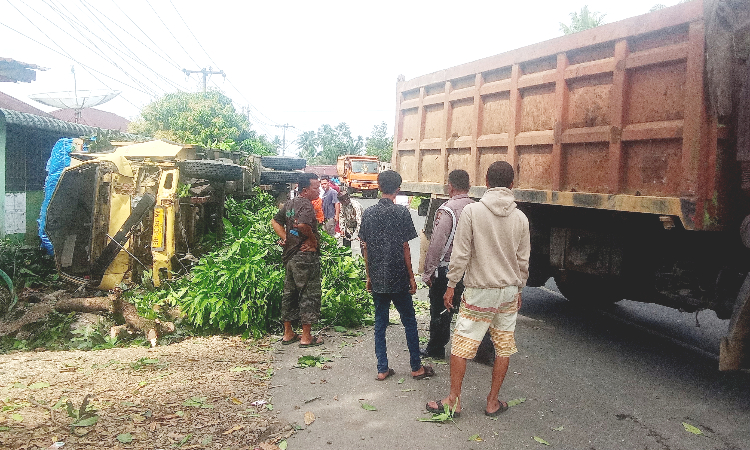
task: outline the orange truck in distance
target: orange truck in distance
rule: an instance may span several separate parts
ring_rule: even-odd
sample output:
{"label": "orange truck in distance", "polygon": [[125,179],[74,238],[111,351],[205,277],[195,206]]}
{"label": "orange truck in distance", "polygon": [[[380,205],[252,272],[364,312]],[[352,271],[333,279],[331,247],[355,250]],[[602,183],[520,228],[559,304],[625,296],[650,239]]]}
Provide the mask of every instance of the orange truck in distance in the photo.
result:
{"label": "orange truck in distance", "polygon": [[349,193],[360,192],[362,193],[363,198],[377,198],[378,185],[377,180],[380,164],[377,157],[373,156],[353,155],[345,155],[339,157],[337,163],[337,171],[342,183],[343,188]]}

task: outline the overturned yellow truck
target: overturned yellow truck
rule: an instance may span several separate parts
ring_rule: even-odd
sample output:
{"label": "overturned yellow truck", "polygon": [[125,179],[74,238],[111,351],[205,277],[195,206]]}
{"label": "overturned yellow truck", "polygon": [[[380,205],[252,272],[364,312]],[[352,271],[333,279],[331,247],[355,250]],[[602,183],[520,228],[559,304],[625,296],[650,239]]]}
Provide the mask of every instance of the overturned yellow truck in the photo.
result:
{"label": "overturned yellow truck", "polygon": [[54,259],[60,276],[67,281],[104,290],[112,289],[138,275],[150,273],[154,285],[160,285],[162,281],[194,259],[191,252],[201,236],[221,229],[225,195],[229,192],[249,195],[260,179],[260,156],[243,157],[243,165],[236,164],[239,155],[155,140],[148,142],[120,146],[110,153],[71,152],[71,164],[62,173],[47,208],[45,231],[54,248]]}

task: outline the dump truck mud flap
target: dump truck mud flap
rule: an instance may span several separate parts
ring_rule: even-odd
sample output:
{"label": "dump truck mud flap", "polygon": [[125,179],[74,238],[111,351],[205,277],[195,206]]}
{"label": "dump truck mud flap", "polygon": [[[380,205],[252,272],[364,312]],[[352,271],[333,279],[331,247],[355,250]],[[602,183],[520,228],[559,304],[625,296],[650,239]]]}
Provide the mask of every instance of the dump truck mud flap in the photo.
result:
{"label": "dump truck mud flap", "polygon": [[750,317],[750,274],[748,274],[740,290],[736,301],[730,322],[728,333],[722,340],[720,347],[719,369],[723,371],[728,370],[750,369],[750,357],[747,356],[750,351]]}

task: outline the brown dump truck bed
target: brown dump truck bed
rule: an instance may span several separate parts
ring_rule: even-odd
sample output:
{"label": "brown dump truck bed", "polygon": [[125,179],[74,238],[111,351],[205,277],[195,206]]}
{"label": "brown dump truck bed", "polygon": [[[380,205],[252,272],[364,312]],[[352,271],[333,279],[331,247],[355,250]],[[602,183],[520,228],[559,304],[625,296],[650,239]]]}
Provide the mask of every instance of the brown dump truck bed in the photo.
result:
{"label": "brown dump truck bed", "polygon": [[448,172],[458,168],[469,171],[475,196],[481,194],[487,167],[496,160],[507,160],[516,170],[516,196],[519,201],[667,215],[677,217],[686,229],[720,229],[728,224],[729,204],[740,184],[734,156],[724,148],[725,129],[707,114],[704,98],[704,27],[702,1],[694,1],[519,49],[398,83],[393,167],[403,175],[403,192],[443,194]]}

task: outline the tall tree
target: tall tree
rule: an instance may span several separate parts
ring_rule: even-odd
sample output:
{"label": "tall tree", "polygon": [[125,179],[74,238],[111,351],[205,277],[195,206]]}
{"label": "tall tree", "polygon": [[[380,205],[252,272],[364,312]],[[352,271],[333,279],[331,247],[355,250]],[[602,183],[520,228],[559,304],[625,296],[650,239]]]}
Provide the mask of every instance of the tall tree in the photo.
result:
{"label": "tall tree", "polygon": [[366,138],[365,145],[366,148],[365,153],[372,156],[377,156],[380,161],[390,162],[392,157],[393,147],[393,136],[388,134],[388,127],[385,121],[379,125],[375,125],[370,136]]}
{"label": "tall tree", "polygon": [[216,89],[205,93],[196,93],[180,92],[167,94],[144,107],[138,119],[130,124],[129,132],[187,144],[197,144],[207,148],[213,148],[225,150],[242,151],[264,155],[276,154],[276,148],[266,137],[255,132],[245,116],[236,112],[231,99]]}
{"label": "tall tree", "polygon": [[361,136],[353,137],[350,128],[346,123],[343,122],[333,127],[327,124],[320,126],[317,132],[304,132],[298,139],[299,154],[307,159],[309,164],[335,164],[339,156],[350,154],[361,154],[362,152],[364,141]]}
{"label": "tall tree", "polygon": [[590,12],[587,4],[581,8],[580,12],[574,12],[570,13],[571,23],[568,25],[561,22],[560,25],[560,30],[566,35],[596,27],[602,24],[605,16],[606,15],[598,12]]}

